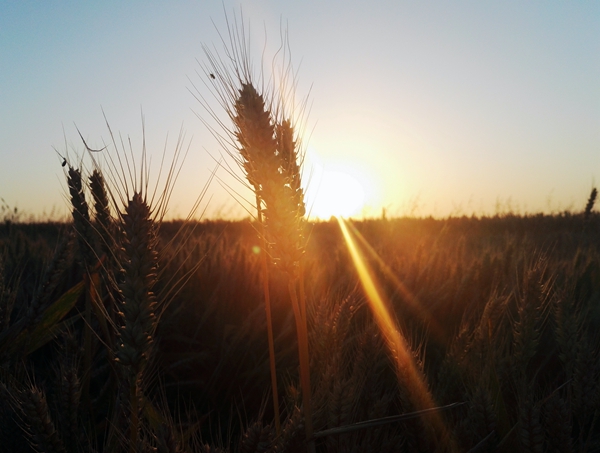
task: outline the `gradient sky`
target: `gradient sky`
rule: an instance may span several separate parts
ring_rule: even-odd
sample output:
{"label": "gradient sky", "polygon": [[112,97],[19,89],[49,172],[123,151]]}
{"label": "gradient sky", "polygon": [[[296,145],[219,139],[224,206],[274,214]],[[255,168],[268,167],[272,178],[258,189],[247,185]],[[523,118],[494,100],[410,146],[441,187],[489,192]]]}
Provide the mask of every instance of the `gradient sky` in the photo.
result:
{"label": "gradient sky", "polygon": [[[170,205],[172,216],[185,216],[215,165],[212,157],[222,152],[196,114],[208,118],[189,91],[195,83],[208,97],[198,62],[206,61],[201,44],[220,46],[217,30],[225,31],[225,9],[230,17],[241,10],[250,26],[252,54],[258,65],[264,47],[268,56],[278,47],[281,22],[288,30],[293,62],[299,69],[298,98],[310,93],[311,106],[305,142],[312,174],[335,171],[362,184],[367,214],[380,216],[384,206],[390,215],[433,215],[492,214],[509,210],[525,213],[583,209],[592,186],[600,182],[600,2],[514,1],[264,1],[70,1],[44,1],[0,2],[0,198],[28,214],[68,213],[62,164],[54,148],[63,154],[66,148],[73,163],[84,152],[74,122],[92,148],[109,139],[102,108],[114,130],[132,138],[134,152],[141,149],[141,110],[145,118],[147,148],[156,166],[168,136],[167,149],[173,151],[182,124],[191,145]],[[215,181],[210,187],[209,215],[244,215],[237,202]]]}

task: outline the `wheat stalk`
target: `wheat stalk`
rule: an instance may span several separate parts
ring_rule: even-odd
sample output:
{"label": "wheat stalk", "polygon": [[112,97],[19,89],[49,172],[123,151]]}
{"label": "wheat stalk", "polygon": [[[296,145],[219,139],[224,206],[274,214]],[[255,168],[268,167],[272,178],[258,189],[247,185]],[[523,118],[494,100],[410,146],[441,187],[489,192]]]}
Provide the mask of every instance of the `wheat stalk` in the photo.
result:
{"label": "wheat stalk", "polygon": [[[276,372],[271,315],[267,253],[278,267],[289,275],[289,291],[297,326],[300,365],[308,439],[312,433],[308,344],[304,290],[301,263],[304,247],[303,227],[305,210],[300,180],[300,166],[302,159],[292,122],[286,111],[294,107],[283,99],[292,99],[295,80],[288,81],[292,71],[289,61],[282,66],[279,76],[277,93],[273,87],[265,89],[254,81],[244,26],[237,28],[237,20],[233,28],[228,24],[229,45],[223,41],[228,65],[204,47],[210,65],[205,68],[206,76],[213,81],[213,93],[233,123],[233,129],[226,126],[198,91],[197,98],[209,113],[226,132],[226,137],[209,126],[214,135],[243,170],[248,185],[253,191],[263,247],[262,262],[263,286],[267,324],[271,375],[276,431],[280,434],[280,426]],[[281,49],[285,62],[288,48],[286,40]]]}
{"label": "wheat stalk", "polygon": [[255,192],[260,219],[264,221],[266,236],[270,242],[270,251],[275,263],[288,275],[289,280],[288,287],[297,327],[301,382],[303,393],[303,404],[305,413],[307,440],[312,437],[312,423],[310,377],[307,325],[304,290],[301,275],[301,263],[304,250],[304,237],[303,233],[305,208],[300,181],[299,153],[294,138],[293,127],[288,119],[276,124],[262,98],[251,83],[243,83],[234,106],[236,114],[234,118],[236,129],[235,134],[239,144],[238,148],[248,180]]}

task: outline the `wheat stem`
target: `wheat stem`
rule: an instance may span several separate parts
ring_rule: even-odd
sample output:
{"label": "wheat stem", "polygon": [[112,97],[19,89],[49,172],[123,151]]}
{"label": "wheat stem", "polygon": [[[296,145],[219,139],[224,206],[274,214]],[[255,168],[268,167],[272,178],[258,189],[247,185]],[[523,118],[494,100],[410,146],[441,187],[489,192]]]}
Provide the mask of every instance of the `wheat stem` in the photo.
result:
{"label": "wheat stem", "polygon": [[306,304],[304,300],[299,301],[297,291],[297,279],[289,279],[288,287],[296,322],[300,367],[300,378],[301,382],[303,403],[305,418],[305,426],[306,438],[308,442],[308,451],[313,452],[315,448],[313,437],[312,408],[311,399],[310,373],[308,339],[306,318],[302,314],[303,310],[302,305]]}
{"label": "wheat stem", "polygon": [[263,290],[265,301],[265,307],[267,323],[270,370],[272,391],[276,433],[278,437],[281,433],[281,427],[277,379],[275,354],[272,321],[269,281],[269,277],[266,252],[266,240],[263,232],[262,242],[261,259],[261,263],[263,278]]}

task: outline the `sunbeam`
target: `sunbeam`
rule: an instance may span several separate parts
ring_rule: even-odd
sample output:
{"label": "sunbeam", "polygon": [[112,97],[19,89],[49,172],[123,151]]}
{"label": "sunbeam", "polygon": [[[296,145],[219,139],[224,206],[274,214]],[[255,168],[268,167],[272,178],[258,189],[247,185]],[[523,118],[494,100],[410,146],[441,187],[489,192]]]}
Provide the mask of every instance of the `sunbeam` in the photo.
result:
{"label": "sunbeam", "polygon": [[[409,347],[404,339],[387,307],[378,285],[372,272],[369,268],[344,219],[337,217],[338,222],[348,249],[376,321],[385,339],[395,363],[397,374],[400,384],[406,386],[408,396],[416,410],[421,410],[434,408],[435,404],[420,370],[414,364]],[[424,413],[421,419],[426,427],[431,427],[439,446],[447,442],[449,451],[454,450],[448,436],[448,432],[439,414],[435,411],[430,413]]]}
{"label": "sunbeam", "polygon": [[423,307],[418,299],[404,284],[395,274],[357,229],[350,223],[345,223],[347,228],[351,230],[354,237],[358,239],[364,250],[377,262],[386,278],[392,282],[397,292],[401,295],[403,300],[411,311],[425,324],[435,340],[441,343],[447,340],[447,333],[443,326],[435,319],[427,309]]}

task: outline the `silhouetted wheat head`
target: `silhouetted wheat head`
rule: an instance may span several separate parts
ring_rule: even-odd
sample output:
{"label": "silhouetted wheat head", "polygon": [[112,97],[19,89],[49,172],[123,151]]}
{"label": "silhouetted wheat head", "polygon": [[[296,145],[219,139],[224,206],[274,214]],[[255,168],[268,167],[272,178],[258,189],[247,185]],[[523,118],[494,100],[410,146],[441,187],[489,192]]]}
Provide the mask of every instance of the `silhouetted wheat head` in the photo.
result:
{"label": "silhouetted wheat head", "polygon": [[[305,249],[305,207],[301,178],[302,150],[294,127],[295,115],[293,98],[295,82],[292,78],[291,65],[284,51],[284,63],[278,73],[274,70],[270,77],[270,82],[265,89],[263,70],[258,77],[253,74],[245,32],[244,24],[239,28],[236,23],[233,28],[228,25],[229,42],[223,42],[227,58],[226,62],[205,47],[205,52],[209,62],[205,69],[207,78],[214,82],[212,90],[228,118],[232,121],[233,127],[224,124],[201,95],[197,97],[211,116],[216,119],[222,130],[211,129],[229,155],[242,169],[248,186],[254,193],[256,211],[263,243],[263,277],[276,429],[279,433],[280,427],[270,302],[267,253],[274,264],[288,276],[291,303],[296,321],[307,437],[312,437],[312,426],[310,404],[310,381],[305,301],[302,274],[302,260]],[[281,47],[287,50],[287,40]]]}

